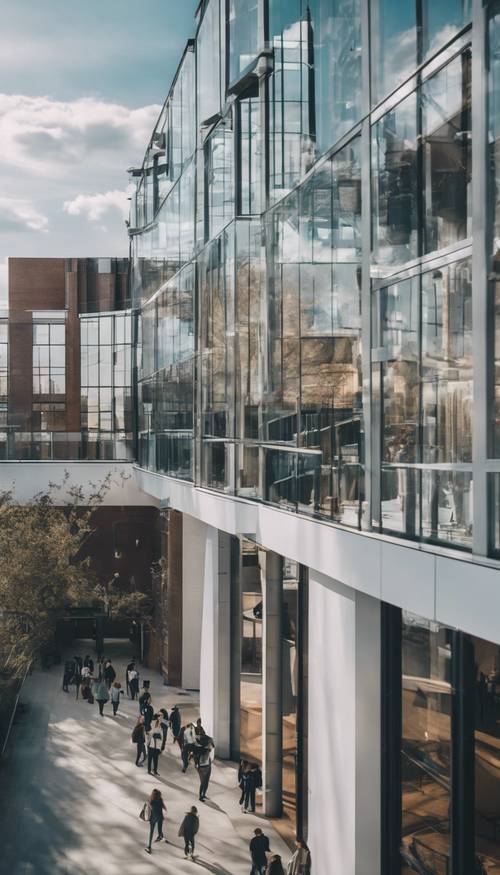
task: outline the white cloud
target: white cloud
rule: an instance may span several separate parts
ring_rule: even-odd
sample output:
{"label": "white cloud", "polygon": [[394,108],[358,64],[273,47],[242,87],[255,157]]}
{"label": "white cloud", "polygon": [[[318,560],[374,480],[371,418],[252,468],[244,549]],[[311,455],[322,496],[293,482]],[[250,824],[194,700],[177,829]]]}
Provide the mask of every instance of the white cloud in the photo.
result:
{"label": "white cloud", "polygon": [[[97,157],[103,167],[113,167],[125,152],[141,154],[144,150],[160,108],[157,104],[131,109],[125,106],[89,97],[67,102],[53,100],[49,97],[33,97],[0,93],[0,141],[2,145],[2,161],[4,165],[23,169],[24,173],[62,178],[72,174],[78,165],[87,164],[90,171]],[[122,165],[121,170],[125,173],[126,167]]]}
{"label": "white cloud", "polygon": [[100,221],[108,212],[116,210],[121,214],[124,219],[127,217],[129,208],[128,195],[128,190],[113,190],[103,193],[99,193],[90,195],[80,194],[73,199],[64,203],[64,211],[69,215],[75,216],[84,215],[91,221],[96,222]]}
{"label": "white cloud", "polygon": [[22,231],[47,232],[49,223],[48,218],[36,209],[32,202],[23,199],[7,197],[0,197],[0,231]]}

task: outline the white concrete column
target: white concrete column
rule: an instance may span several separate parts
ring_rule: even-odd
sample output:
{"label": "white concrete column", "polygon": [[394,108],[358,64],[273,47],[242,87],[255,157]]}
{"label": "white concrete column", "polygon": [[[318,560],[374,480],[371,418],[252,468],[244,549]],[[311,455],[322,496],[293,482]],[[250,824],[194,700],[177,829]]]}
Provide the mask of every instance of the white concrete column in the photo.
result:
{"label": "white concrete column", "polygon": [[202,627],[204,571],[205,547],[207,535],[207,525],[189,515],[183,514],[183,557],[182,561],[183,575],[182,595],[183,605],[182,615],[183,619],[182,642],[182,686],[187,689],[200,690],[201,635]]}
{"label": "white concrete column", "polygon": [[356,806],[355,810],[356,856],[355,875],[380,875],[381,847],[381,741],[380,722],[381,706],[381,628],[380,601],[356,591],[356,718]]}
{"label": "white concrete column", "polygon": [[216,744],[217,754],[220,758],[229,759],[231,743],[230,725],[231,719],[231,617],[231,537],[228,533],[219,531],[218,546],[218,598],[216,608],[216,663],[217,667],[216,680]]}
{"label": "white concrete column", "polygon": [[282,809],[282,645],[281,624],[282,602],[282,557],[275,553],[268,552],[262,555],[265,573],[263,591],[263,665],[262,670],[263,684],[262,688],[263,702],[263,809],[267,816],[280,816]]}

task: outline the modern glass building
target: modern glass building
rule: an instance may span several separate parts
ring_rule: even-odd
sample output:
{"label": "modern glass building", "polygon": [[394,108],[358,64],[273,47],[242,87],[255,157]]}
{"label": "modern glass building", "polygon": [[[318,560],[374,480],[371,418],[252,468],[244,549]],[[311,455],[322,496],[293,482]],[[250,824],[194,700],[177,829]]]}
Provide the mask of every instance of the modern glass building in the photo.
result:
{"label": "modern glass building", "polygon": [[499,317],[497,269],[500,6],[494,2],[358,0],[206,0],[197,9],[195,37],[187,46],[136,178],[130,221],[132,296],[137,322],[138,484],[184,518],[184,600],[198,593],[200,610],[201,697],[222,751],[260,761],[264,768],[263,809],[283,818],[284,832],[309,838],[316,873],[466,875],[500,872],[500,736],[496,714],[500,693],[500,625],[490,612],[500,604],[500,534]]}
{"label": "modern glass building", "polygon": [[[290,840],[299,835],[310,845],[314,875],[493,875],[500,872],[500,238],[500,3],[483,0],[286,0],[202,0],[196,14],[193,40],[189,40],[140,166],[130,172],[136,184],[130,215],[130,329],[123,325],[119,307],[88,306],[80,318],[84,429],[100,447],[98,435],[113,435],[111,457],[132,459],[134,486],[163,509],[165,576],[158,598],[159,657],[167,682],[200,690],[201,714],[221,756],[259,761],[265,780],[259,804]],[[42,386],[61,386],[59,327],[40,328],[35,317],[36,361],[46,361],[33,404],[44,403]],[[0,412],[11,404],[5,321],[0,317]],[[135,431],[129,436],[127,412],[134,409]]]}

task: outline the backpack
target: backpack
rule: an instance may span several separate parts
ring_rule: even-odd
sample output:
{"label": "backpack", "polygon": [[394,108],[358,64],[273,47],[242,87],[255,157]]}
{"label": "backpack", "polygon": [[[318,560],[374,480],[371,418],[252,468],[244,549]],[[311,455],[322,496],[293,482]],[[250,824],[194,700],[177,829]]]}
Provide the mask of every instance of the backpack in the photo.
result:
{"label": "backpack", "polygon": [[131,739],[133,743],[140,743],[143,739],[143,727],[141,726],[136,726],[133,730]]}

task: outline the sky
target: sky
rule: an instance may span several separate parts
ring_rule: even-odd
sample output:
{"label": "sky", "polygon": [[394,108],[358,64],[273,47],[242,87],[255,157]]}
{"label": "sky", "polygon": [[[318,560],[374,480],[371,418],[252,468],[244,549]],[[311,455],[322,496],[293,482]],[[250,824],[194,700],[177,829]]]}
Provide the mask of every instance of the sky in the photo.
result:
{"label": "sky", "polygon": [[6,298],[8,256],[41,257],[125,256],[129,250],[124,219],[128,212],[126,168],[141,165],[145,148],[188,38],[194,35],[194,14],[198,0],[0,0],[1,21],[0,52],[0,301]]}

